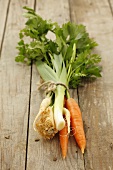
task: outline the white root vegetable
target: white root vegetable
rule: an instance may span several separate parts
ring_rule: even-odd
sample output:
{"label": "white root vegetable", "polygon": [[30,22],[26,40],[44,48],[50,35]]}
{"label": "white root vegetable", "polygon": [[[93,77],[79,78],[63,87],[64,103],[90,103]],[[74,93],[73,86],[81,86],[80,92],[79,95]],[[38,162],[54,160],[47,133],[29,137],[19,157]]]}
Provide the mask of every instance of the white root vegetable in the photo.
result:
{"label": "white root vegetable", "polygon": [[36,122],[40,116],[42,112],[44,112],[46,108],[50,105],[51,101],[51,97],[45,97],[47,98],[43,99],[40,105],[40,108],[38,113],[34,121],[33,126],[34,130],[37,131]]}
{"label": "white root vegetable", "polygon": [[51,97],[45,97],[47,98],[43,99],[42,103],[41,103],[39,111],[34,121],[33,126],[34,130],[39,132],[41,136],[42,136],[47,139],[49,139],[53,137],[58,131],[56,130],[53,114],[53,107],[49,106],[51,102]]}
{"label": "white root vegetable", "polygon": [[70,113],[68,109],[64,108],[63,109],[63,114],[65,114],[65,118],[67,122],[68,130],[68,135],[70,132]]}
{"label": "white root vegetable", "polygon": [[35,128],[39,133],[39,134],[45,138],[45,139],[49,139],[54,137],[54,136],[58,131],[56,130],[53,114],[53,108],[51,106],[47,107],[43,112],[41,112],[39,117],[37,118],[39,119],[35,119],[34,125],[35,123]]}

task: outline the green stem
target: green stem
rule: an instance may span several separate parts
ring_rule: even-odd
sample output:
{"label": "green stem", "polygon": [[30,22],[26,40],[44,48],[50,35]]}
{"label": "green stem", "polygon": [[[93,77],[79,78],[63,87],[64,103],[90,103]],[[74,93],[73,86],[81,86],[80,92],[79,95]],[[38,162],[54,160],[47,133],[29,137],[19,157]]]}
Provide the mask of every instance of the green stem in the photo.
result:
{"label": "green stem", "polygon": [[77,67],[74,69],[73,70],[70,74],[67,79],[68,84],[71,78],[72,74],[74,74],[74,73],[78,68],[84,64],[84,62],[82,63]]}
{"label": "green stem", "polygon": [[70,98],[70,94],[68,90],[66,90],[66,97],[67,99]]}
{"label": "green stem", "polygon": [[74,62],[76,54],[76,44],[74,42],[73,47],[73,51],[72,56],[69,63],[68,74],[67,72],[68,76],[66,77],[70,77],[71,72],[72,68],[72,63]]}
{"label": "green stem", "polygon": [[50,66],[50,62],[48,60],[46,54],[44,56],[46,61],[49,66]]}

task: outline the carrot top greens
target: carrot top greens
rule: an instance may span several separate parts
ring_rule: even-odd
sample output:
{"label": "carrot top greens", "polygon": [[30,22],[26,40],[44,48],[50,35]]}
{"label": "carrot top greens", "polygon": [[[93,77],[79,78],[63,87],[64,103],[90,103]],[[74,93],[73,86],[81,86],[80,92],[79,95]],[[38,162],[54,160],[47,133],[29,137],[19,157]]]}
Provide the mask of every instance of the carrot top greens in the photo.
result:
{"label": "carrot top greens", "polygon": [[[68,22],[64,24],[60,27],[57,23],[50,20],[43,20],[40,16],[36,14],[34,10],[27,7],[23,8],[28,11],[23,15],[27,18],[27,22],[25,24],[25,28],[21,30],[19,34],[20,40],[17,47],[18,51],[18,56],[14,59],[18,62],[24,62],[28,64],[35,63],[37,67],[39,73],[45,82],[46,81],[60,82],[64,84],[68,87],[72,87],[75,88],[81,83],[82,77],[99,77],[101,76],[100,72],[101,70],[98,64],[101,60],[100,55],[92,53],[92,49],[98,44],[94,40],[90,38],[88,34],[84,25],[78,25],[75,23]],[[54,34],[54,40],[48,38],[48,33],[51,32]],[[30,41],[26,41],[26,37],[30,37]]]}

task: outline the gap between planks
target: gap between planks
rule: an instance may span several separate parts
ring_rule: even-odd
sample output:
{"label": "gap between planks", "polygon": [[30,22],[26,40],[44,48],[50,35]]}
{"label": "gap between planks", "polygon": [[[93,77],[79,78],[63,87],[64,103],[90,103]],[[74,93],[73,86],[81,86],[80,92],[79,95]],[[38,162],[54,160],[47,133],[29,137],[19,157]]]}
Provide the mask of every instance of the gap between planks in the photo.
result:
{"label": "gap between planks", "polygon": [[9,0],[8,3],[6,12],[6,16],[4,26],[2,37],[0,47],[0,59],[1,57],[2,49],[5,35],[6,28],[8,16],[10,4],[11,0]]}
{"label": "gap between planks", "polygon": [[111,11],[112,17],[113,15],[113,11],[111,1],[112,0],[108,0],[108,3]]}
{"label": "gap between planks", "polygon": [[[10,30],[9,25],[12,24],[17,25],[13,22],[15,22],[17,18],[18,20],[18,14],[21,12],[17,12],[17,14],[16,18],[12,18],[12,15],[14,11],[12,6],[14,5],[15,7],[15,5],[17,6],[16,10],[18,7],[18,5],[24,5],[24,2],[21,1],[22,4],[18,4],[18,1],[10,0],[7,1],[7,6],[5,3],[5,12],[2,32],[1,36],[2,35],[1,39],[2,45],[1,53],[0,53],[2,58],[2,62],[4,62],[6,67],[5,66],[7,72],[7,68],[9,68],[9,74],[15,72],[16,70],[8,65],[7,56],[5,52],[7,51],[8,45],[6,39],[6,37],[9,37],[8,41],[9,40],[10,40],[11,35],[13,35],[13,31],[11,32],[8,30]],[[11,152],[9,152],[9,155],[4,154],[5,152],[5,149],[3,149],[4,151],[2,151],[3,157],[3,161],[1,165],[1,168],[6,169],[6,166],[11,168],[11,169],[19,164],[19,166],[21,166],[25,168],[25,159],[26,153],[22,150],[24,153],[24,155],[21,151],[21,154],[15,154],[16,153],[15,148],[18,147],[19,144],[17,143],[21,142],[21,138],[19,141],[14,141],[13,146],[13,148],[12,145],[10,146],[10,141],[8,146],[7,143],[3,142],[1,147],[5,148],[7,145],[7,153],[9,148],[9,150],[11,150]],[[14,94],[16,98],[17,89],[16,89],[17,87],[12,88],[10,92],[10,85],[9,78],[6,84],[9,90],[7,96],[9,95],[8,101],[10,102],[11,97],[12,97],[10,93],[16,90],[16,92]],[[30,76],[28,78],[29,86],[28,91],[29,89],[28,98],[28,104],[30,103],[30,91],[31,85],[32,76],[31,78],[32,66],[30,70],[29,69]],[[30,119],[29,118],[29,106],[31,105],[28,105],[27,110],[28,115],[27,113],[26,120]],[[26,139],[27,128],[28,125],[28,121],[26,121],[26,126],[25,124],[26,129],[24,133]],[[13,76],[12,74],[11,80],[13,80],[14,81],[16,77],[16,72]],[[12,59],[13,58],[15,57],[12,57],[14,53],[10,53],[10,50],[8,53],[9,57],[11,55]],[[17,160],[19,159],[19,160],[16,165],[12,162],[10,161],[15,161],[17,159]],[[24,160],[21,159],[22,155],[21,157],[22,153],[24,156]],[[16,29],[11,29],[13,30],[17,32],[17,28],[18,30],[17,26]],[[10,125],[12,129],[12,122],[10,122]],[[26,140],[25,138],[25,148],[26,150]],[[13,149],[15,149],[14,151],[14,156],[12,151]],[[9,32],[12,33],[8,36],[7,36]],[[14,108],[12,103],[13,111],[14,113]],[[10,19],[12,19],[11,22],[10,21],[9,23]],[[6,61],[3,60],[6,58]],[[3,84],[1,83],[0,83],[1,86]],[[19,163],[22,162],[22,165]],[[15,39],[16,39],[15,37],[14,41],[15,43]],[[7,47],[6,49],[3,47]],[[6,112],[7,114],[7,110],[6,108]],[[20,159],[18,157],[19,155],[20,157]],[[11,72],[10,67],[12,70]],[[6,77],[6,76],[7,75],[3,76]],[[11,115],[14,116],[16,115]],[[5,130],[4,128],[3,131]],[[24,141],[22,141],[23,142],[24,144]],[[12,150],[11,149],[11,148],[12,146]],[[0,45],[1,47],[1,43]],[[14,61],[13,59],[12,61]],[[16,84],[15,82],[14,84]],[[34,3],[33,4],[34,6]],[[16,129],[16,126],[15,127]],[[12,156],[9,156],[10,155]],[[20,168],[21,170],[21,167]]]}
{"label": "gap between planks", "polygon": [[31,64],[30,75],[30,79],[29,84],[30,82],[29,93],[29,104],[28,108],[29,106],[28,111],[28,115],[27,126],[27,130],[26,143],[26,148],[25,161],[25,170],[27,169],[27,159],[28,147],[29,133],[29,127],[30,117],[30,113],[31,99],[31,95],[32,81],[32,66]]}
{"label": "gap between planks", "polygon": [[[28,149],[29,135],[29,131],[30,117],[30,112],[31,100],[31,96],[32,82],[32,73],[33,63],[31,64],[30,75],[30,82],[29,95],[29,104],[28,108],[29,106],[28,113],[28,117],[27,126],[27,130],[26,143],[26,149],[25,162],[25,170],[27,170],[27,163]],[[34,7],[33,7],[36,12],[36,0],[34,0]],[[26,1],[27,3],[27,0]]]}

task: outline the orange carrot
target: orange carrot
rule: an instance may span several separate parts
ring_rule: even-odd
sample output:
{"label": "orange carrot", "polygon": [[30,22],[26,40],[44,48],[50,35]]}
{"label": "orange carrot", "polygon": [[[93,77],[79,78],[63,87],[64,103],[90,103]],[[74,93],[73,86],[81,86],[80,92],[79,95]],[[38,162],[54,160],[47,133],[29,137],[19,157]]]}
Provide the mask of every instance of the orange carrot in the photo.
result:
{"label": "orange carrot", "polygon": [[73,134],[76,140],[76,141],[82,152],[83,154],[84,152],[84,150],[86,146],[86,142],[85,135],[83,127],[83,124],[81,112],[79,107],[75,100],[72,98],[70,98],[66,100],[65,107],[70,111],[71,119],[71,123]]}
{"label": "orange carrot", "polygon": [[65,126],[62,130],[59,131],[59,132],[60,146],[61,144],[62,156],[64,160],[67,154],[68,144],[68,128],[66,123]]}

